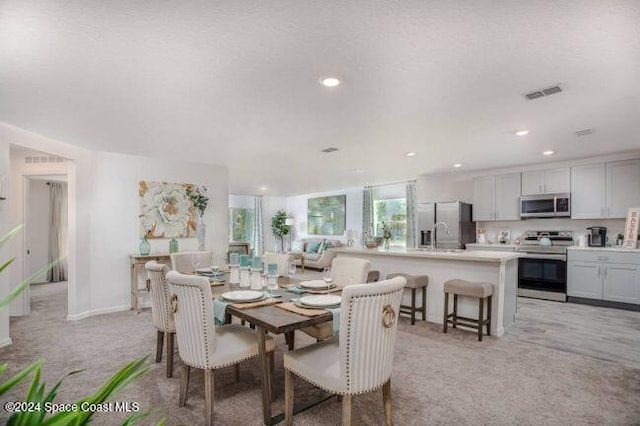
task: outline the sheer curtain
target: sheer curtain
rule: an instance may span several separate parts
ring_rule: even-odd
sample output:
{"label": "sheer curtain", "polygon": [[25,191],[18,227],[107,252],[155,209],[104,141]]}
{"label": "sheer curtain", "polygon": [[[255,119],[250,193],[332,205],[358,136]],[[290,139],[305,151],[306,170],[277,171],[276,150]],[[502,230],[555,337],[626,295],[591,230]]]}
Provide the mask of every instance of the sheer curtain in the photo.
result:
{"label": "sheer curtain", "polygon": [[406,217],[407,225],[406,232],[406,248],[412,248],[416,246],[416,193],[415,182],[408,182],[405,187],[406,193],[406,207],[407,211]]}
{"label": "sheer curtain", "polygon": [[262,196],[256,196],[254,199],[254,211],[253,232],[251,244],[253,251],[254,256],[258,256],[262,255],[263,251],[264,242],[263,219]]}
{"label": "sheer curtain", "polygon": [[[67,184],[58,182],[49,182],[50,202],[50,219],[49,242],[49,263],[53,262],[66,255],[67,245]],[[67,262],[65,258],[52,267],[48,273],[48,279],[50,282],[67,281]]]}
{"label": "sheer curtain", "polygon": [[[372,229],[374,220],[373,191],[373,187],[365,187],[363,191],[363,207],[362,228],[362,232],[363,242],[364,242],[368,232]],[[373,235],[369,235],[369,237],[373,237]]]}

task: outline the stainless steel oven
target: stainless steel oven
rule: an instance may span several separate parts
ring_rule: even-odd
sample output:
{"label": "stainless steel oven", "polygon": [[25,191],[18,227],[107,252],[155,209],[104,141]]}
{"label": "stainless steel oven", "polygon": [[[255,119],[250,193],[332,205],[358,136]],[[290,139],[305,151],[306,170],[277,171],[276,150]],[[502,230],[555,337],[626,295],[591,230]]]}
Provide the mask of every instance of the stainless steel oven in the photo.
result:
{"label": "stainless steel oven", "polygon": [[566,247],[573,244],[573,233],[569,231],[528,231],[521,246],[516,249],[521,255],[518,261],[518,296],[566,302],[567,278],[567,260]]}
{"label": "stainless steel oven", "polygon": [[521,210],[521,218],[534,218],[557,217],[570,217],[570,194],[566,193],[562,193],[560,194],[547,194],[523,196],[520,198]]}

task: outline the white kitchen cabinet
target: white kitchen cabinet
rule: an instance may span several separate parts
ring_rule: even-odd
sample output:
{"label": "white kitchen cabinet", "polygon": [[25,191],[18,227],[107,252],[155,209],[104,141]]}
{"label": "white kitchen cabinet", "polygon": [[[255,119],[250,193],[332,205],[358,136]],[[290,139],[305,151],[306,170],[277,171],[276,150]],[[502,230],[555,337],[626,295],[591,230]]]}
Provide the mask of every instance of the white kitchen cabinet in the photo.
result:
{"label": "white kitchen cabinet", "polygon": [[603,218],[605,215],[605,163],[596,163],[571,167],[571,219],[590,219]]}
{"label": "white kitchen cabinet", "polygon": [[568,193],[571,189],[570,183],[571,175],[569,168],[559,168],[555,169],[543,170],[522,172],[522,195],[532,195],[550,193]]}
{"label": "white kitchen cabinet", "polygon": [[640,304],[640,266],[631,264],[617,264],[605,263],[603,273],[604,280],[603,283],[603,299],[610,301],[635,304]]}
{"label": "white kitchen cabinet", "polygon": [[521,188],[520,173],[507,174],[494,176],[487,176],[474,179],[474,188],[473,221],[520,220],[520,208],[519,201]]}
{"label": "white kitchen cabinet", "polygon": [[640,206],[640,159],[612,162],[606,164],[606,217],[613,218],[626,218],[628,208]]}
{"label": "white kitchen cabinet", "polygon": [[640,252],[616,252],[600,250],[569,250],[567,269],[567,296],[634,304],[640,304]]}

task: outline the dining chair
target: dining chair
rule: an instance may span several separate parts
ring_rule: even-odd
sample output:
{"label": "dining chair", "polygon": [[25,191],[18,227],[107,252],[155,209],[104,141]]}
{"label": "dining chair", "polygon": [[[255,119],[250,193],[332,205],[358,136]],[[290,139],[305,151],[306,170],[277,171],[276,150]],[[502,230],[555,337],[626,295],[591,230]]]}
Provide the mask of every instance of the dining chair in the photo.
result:
{"label": "dining chair", "polygon": [[[371,263],[365,259],[346,257],[337,257],[332,261],[331,275],[334,283],[345,286],[356,284],[362,284],[367,283],[368,274],[371,267]],[[319,341],[326,339],[332,336],[333,332],[333,326],[331,321],[322,323],[303,328],[301,330],[312,337]]]}
{"label": "dining chair", "polygon": [[[205,389],[206,425],[212,425],[214,417],[214,370],[235,365],[241,362],[258,356],[258,343],[255,331],[237,324],[232,324],[216,327],[214,321],[212,294],[208,278],[194,275],[187,275],[171,270],[167,275],[171,293],[170,304],[174,317],[179,353],[184,365],[181,380],[179,406],[185,407],[191,367],[203,369],[205,378]],[[266,349],[273,366],[274,339],[265,335]]]}
{"label": "dining chair", "polygon": [[263,255],[263,262],[265,265],[272,264],[277,264],[278,266],[277,271],[279,276],[283,276],[287,275],[287,270],[289,265],[292,261],[292,255],[287,253],[281,253],[265,252]]}
{"label": "dining chair", "polygon": [[333,338],[298,349],[284,353],[285,383],[285,425],[293,425],[294,375],[326,391],[342,396],[342,425],[351,425],[351,408],[353,396],[382,388],[386,425],[392,425],[391,387],[390,383],[400,304],[406,280],[403,276],[374,283],[348,286],[342,291],[340,338]]}
{"label": "dining chair", "polygon": [[195,268],[194,265],[194,257],[197,257],[198,268],[210,267],[212,263],[212,251],[186,251],[184,252],[172,253],[170,256],[173,270],[183,274],[193,273]]}
{"label": "dining chair", "polygon": [[169,269],[167,265],[158,263],[155,261],[150,261],[145,264],[145,268],[147,272],[149,280],[149,289],[151,296],[151,300],[152,322],[157,331],[156,364],[162,361],[163,341],[166,334],[166,350],[167,358],[166,375],[168,378],[173,376],[173,361],[174,349],[175,327],[172,314],[170,310],[169,303],[170,294],[169,284],[166,278]]}

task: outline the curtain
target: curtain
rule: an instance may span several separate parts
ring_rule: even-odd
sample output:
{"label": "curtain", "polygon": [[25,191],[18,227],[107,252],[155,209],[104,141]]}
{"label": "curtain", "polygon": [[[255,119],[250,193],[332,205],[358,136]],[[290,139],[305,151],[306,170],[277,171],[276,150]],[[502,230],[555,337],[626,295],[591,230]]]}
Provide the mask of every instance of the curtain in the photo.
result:
{"label": "curtain", "polygon": [[415,182],[408,182],[405,187],[406,193],[406,210],[407,208],[406,216],[407,220],[406,237],[406,247],[411,248],[416,247],[416,214],[415,216],[416,208],[416,193]]}
{"label": "curtain", "polygon": [[253,232],[251,244],[253,251],[253,256],[261,256],[263,252],[264,241],[263,220],[262,197],[257,195],[254,199],[254,211]]}
{"label": "curtain", "polygon": [[373,187],[365,187],[363,191],[363,207],[362,228],[362,232],[363,242],[365,242],[367,237],[371,238],[374,236],[369,234],[373,229],[374,214],[373,209]]}
{"label": "curtain", "polygon": [[[50,219],[49,242],[49,263],[53,262],[66,255],[67,245],[67,187],[66,183],[54,182],[49,182],[50,202]],[[67,281],[67,262],[65,258],[52,267],[48,273],[48,281],[52,282]]]}

